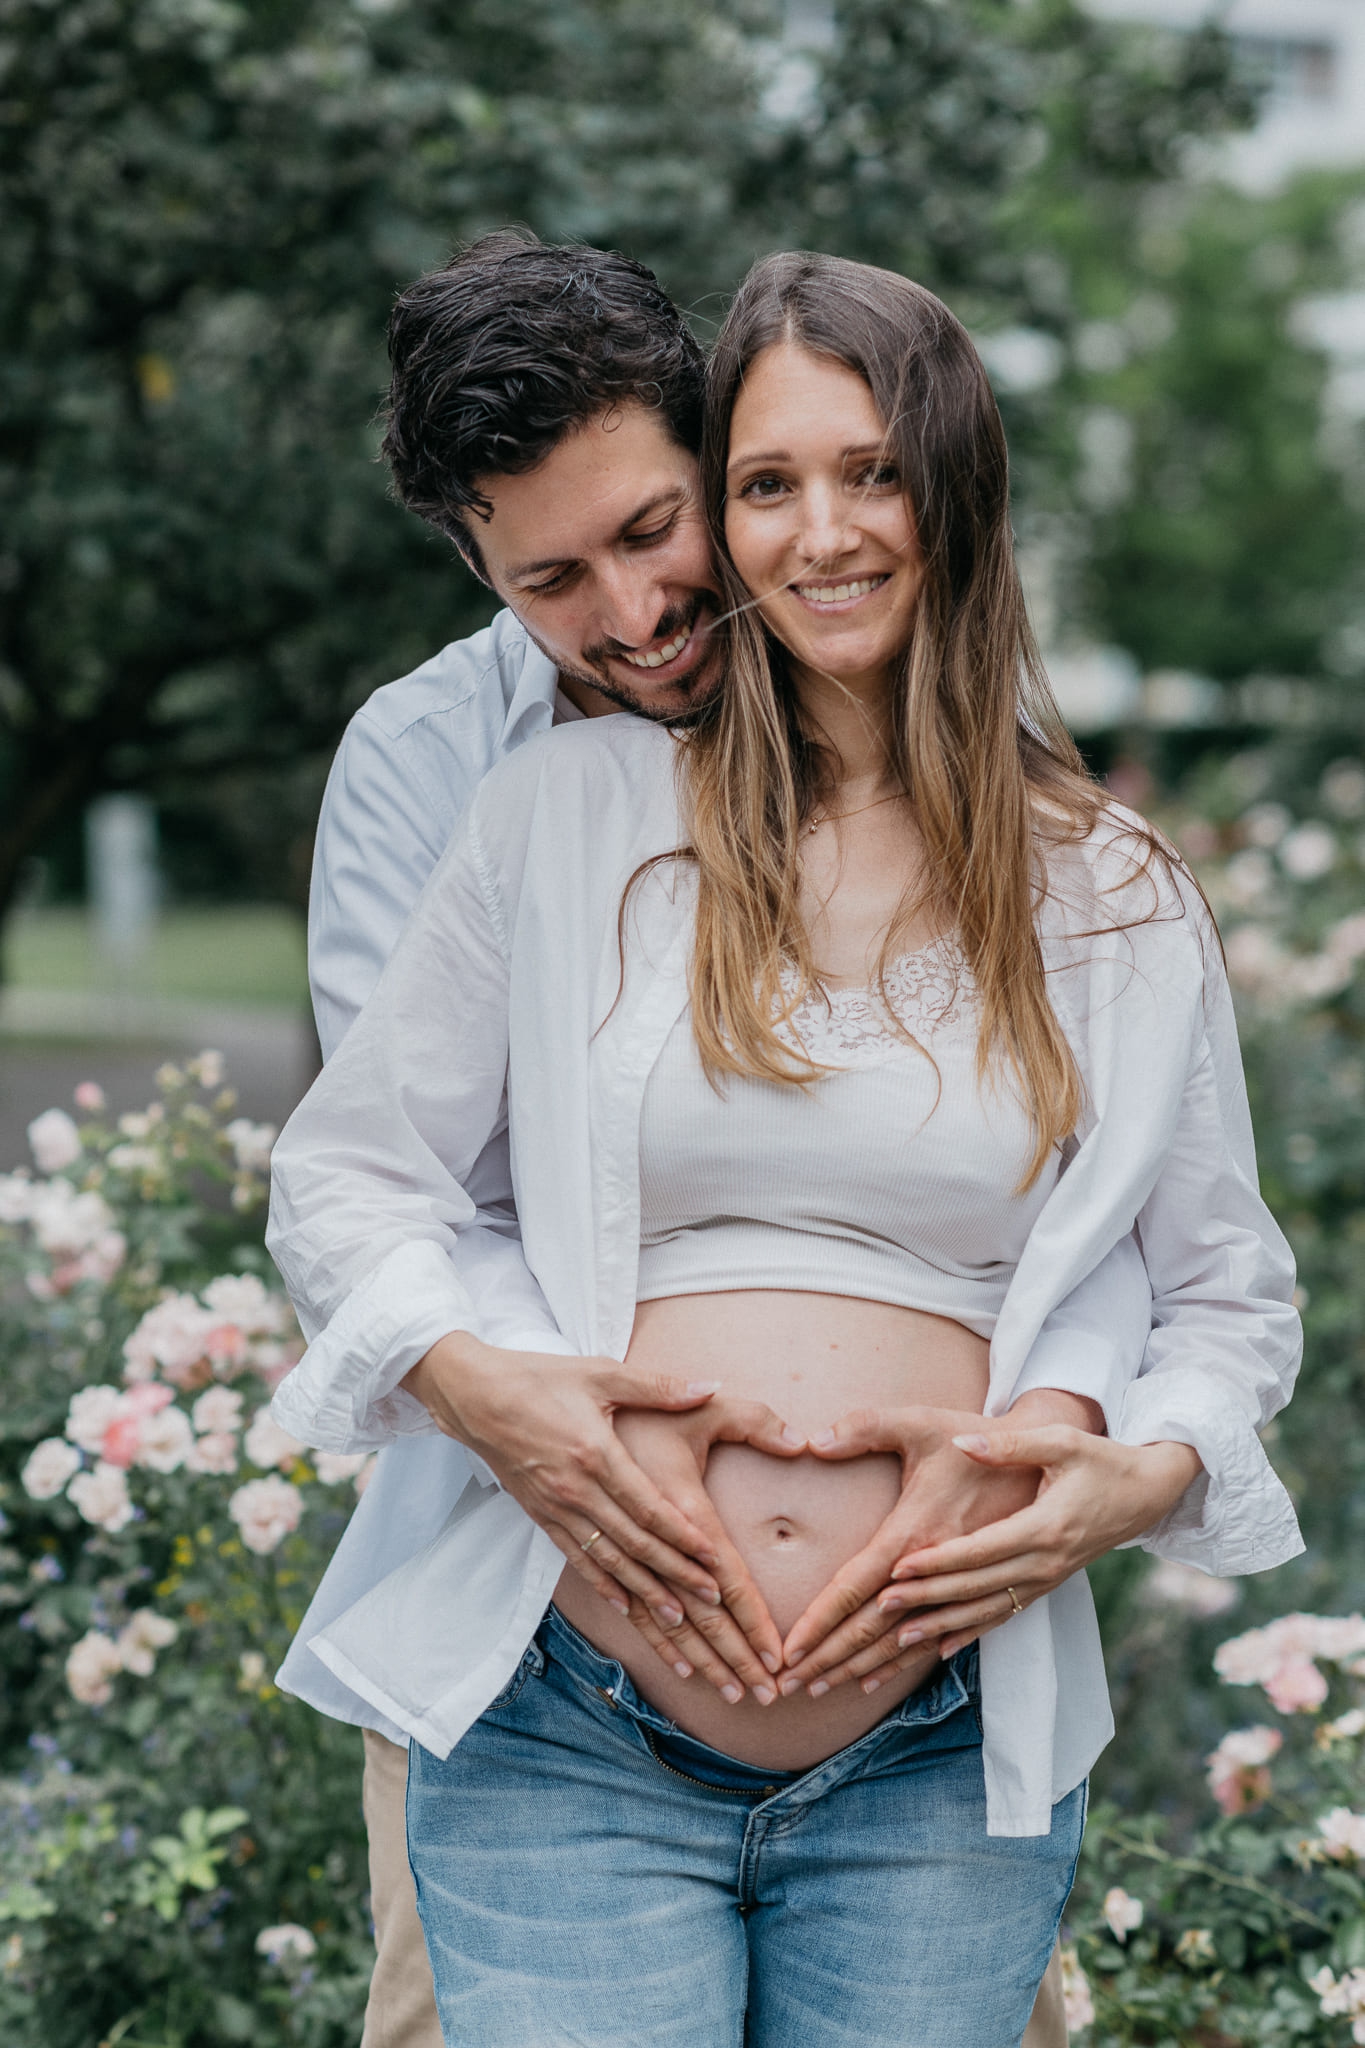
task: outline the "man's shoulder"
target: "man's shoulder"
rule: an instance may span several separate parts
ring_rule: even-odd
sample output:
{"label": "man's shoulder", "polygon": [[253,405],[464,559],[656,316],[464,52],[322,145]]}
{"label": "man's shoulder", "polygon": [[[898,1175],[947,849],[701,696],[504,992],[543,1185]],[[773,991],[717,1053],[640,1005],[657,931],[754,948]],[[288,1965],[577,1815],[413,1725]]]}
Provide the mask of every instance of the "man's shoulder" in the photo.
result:
{"label": "man's shoulder", "polygon": [[410,673],[376,689],[355,714],[347,733],[401,752],[414,748],[481,748],[488,766],[508,742],[515,743],[520,712],[552,704],[556,682],[553,664],[536,648],[515,615],[505,609],[480,631],[445,646]]}

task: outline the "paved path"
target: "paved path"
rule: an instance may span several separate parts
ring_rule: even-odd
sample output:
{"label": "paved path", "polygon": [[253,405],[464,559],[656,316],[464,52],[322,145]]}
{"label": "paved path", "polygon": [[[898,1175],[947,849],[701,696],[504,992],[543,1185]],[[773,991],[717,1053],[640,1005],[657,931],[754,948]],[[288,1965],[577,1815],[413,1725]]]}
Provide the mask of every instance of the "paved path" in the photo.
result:
{"label": "paved path", "polygon": [[280,1126],[308,1086],[318,1062],[310,1019],[287,1010],[226,1007],[22,989],[0,991],[0,1173],[27,1160],[26,1126],[41,1110],[53,1106],[71,1109],[75,1084],[89,1078],[103,1086],[113,1113],[145,1107],[155,1096],[154,1071],[160,1063],[213,1047],[225,1056],[229,1081],[238,1091],[242,1114]]}

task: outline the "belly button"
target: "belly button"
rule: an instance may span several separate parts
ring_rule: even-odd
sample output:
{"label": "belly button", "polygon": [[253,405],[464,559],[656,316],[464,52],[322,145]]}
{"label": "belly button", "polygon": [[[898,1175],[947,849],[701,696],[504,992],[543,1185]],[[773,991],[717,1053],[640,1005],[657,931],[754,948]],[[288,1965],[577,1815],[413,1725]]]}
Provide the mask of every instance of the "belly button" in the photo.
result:
{"label": "belly button", "polygon": [[774,1525],[775,1538],[779,1544],[794,1540],[795,1532],[791,1525],[783,1520],[777,1520]]}

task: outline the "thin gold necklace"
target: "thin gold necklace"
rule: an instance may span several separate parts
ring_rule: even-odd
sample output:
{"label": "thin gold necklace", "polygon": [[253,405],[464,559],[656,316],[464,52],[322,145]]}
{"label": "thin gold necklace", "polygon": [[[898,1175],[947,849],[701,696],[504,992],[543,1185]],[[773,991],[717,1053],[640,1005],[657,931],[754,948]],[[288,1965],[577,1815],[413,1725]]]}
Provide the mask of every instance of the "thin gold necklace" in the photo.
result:
{"label": "thin gold necklace", "polygon": [[838,822],[861,815],[870,810],[894,801],[904,800],[905,792],[897,792],[868,804],[850,811],[834,813],[825,812],[818,809],[805,829],[808,836],[813,833],[825,822]]}

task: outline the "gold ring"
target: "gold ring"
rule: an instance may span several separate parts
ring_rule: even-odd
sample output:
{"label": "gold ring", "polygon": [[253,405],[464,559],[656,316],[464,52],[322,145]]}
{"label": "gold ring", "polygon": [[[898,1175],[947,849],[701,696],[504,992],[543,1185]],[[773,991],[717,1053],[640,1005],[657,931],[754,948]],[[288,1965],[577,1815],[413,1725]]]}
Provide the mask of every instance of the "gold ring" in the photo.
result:
{"label": "gold ring", "polygon": [[592,1546],[602,1537],[603,1533],[602,1529],[594,1529],[588,1538],[582,1542],[581,1548],[585,1553],[591,1550]]}
{"label": "gold ring", "polygon": [[1010,1599],[1013,1615],[1020,1615],[1024,1610],[1023,1604],[1019,1600],[1012,1586],[1007,1586],[1005,1589]]}

